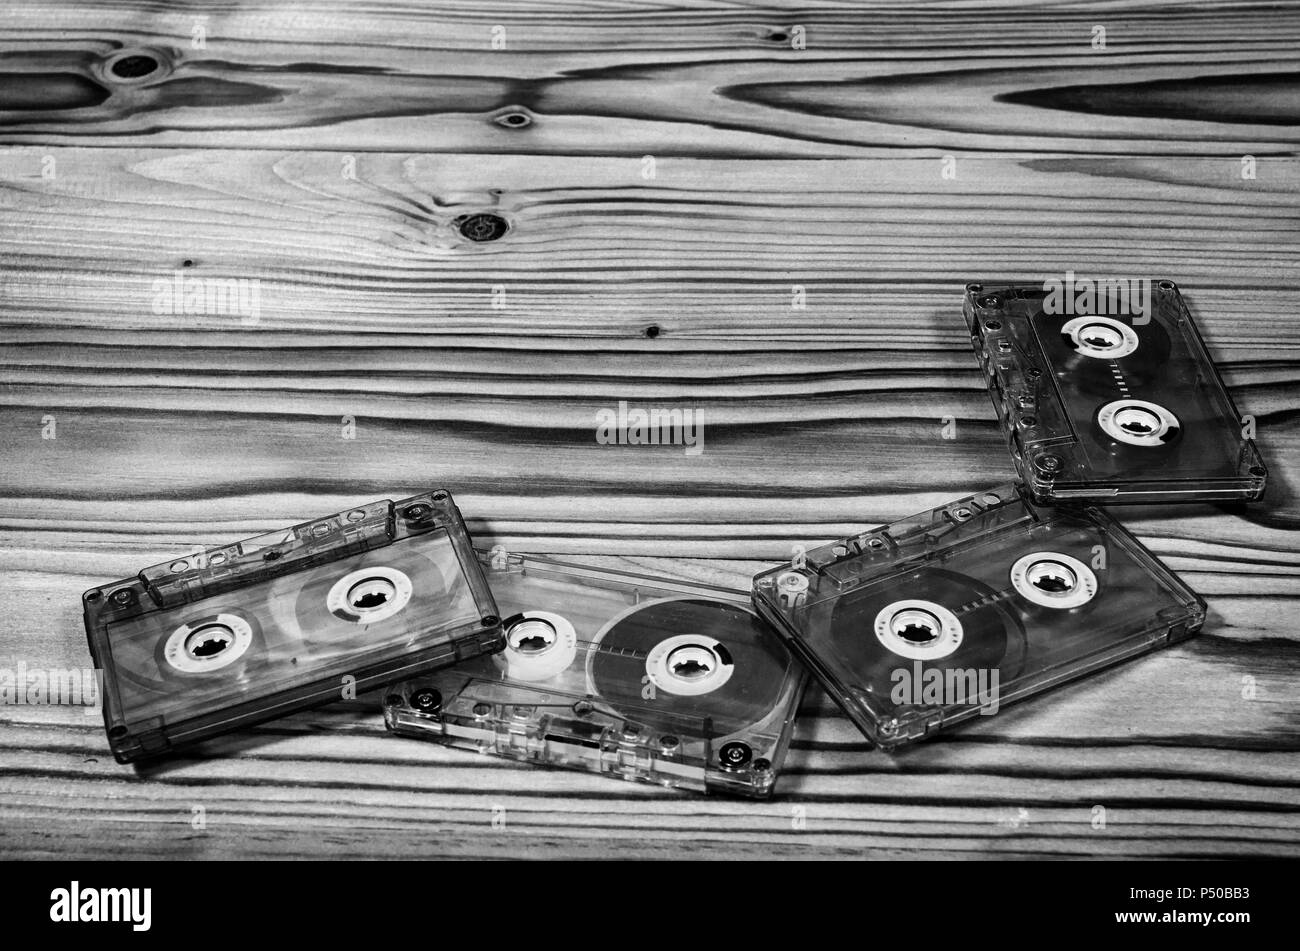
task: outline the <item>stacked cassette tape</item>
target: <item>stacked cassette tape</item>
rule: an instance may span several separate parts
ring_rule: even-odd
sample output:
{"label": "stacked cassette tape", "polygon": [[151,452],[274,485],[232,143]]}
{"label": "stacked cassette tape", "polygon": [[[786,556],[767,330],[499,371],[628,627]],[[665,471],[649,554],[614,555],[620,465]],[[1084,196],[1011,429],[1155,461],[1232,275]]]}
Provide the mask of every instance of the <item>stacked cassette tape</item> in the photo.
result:
{"label": "stacked cassette tape", "polygon": [[415,673],[502,648],[504,642],[494,601],[472,552],[463,521],[449,493],[438,489],[397,503],[385,500],[145,569],[137,577],[91,589],[83,595],[84,618],[92,655],[104,672],[104,715],[111,748],[120,762],[133,761],[296,710],[329,702]]}
{"label": "stacked cassette tape", "polygon": [[583,770],[668,786],[757,797],[769,796],[785,755],[805,676],[779,638],[756,614],[747,593],[497,552],[484,556],[486,575],[505,617],[506,648],[500,654],[415,678],[390,690],[384,700],[386,724],[391,731],[515,759]]}
{"label": "stacked cassette tape", "polygon": [[1022,480],[817,549],[789,566],[761,572],[754,580],[754,602],[865,734],[882,748],[892,749],[1133,656],[1178,642],[1201,628],[1205,603],[1102,508],[1100,503],[1258,500],[1264,489],[1267,472],[1173,281],[1082,281],[1076,289],[1072,272],[1065,281],[1034,285],[999,282],[967,285],[963,315]]}
{"label": "stacked cassette tape", "polygon": [[1065,289],[1040,285],[989,283],[968,285],[963,313],[1017,468],[1036,498],[1042,501],[1146,502],[1256,500],[1263,494],[1267,471],[1216,369],[1176,285],[1172,281],[1092,282],[1076,298],[1072,274]]}
{"label": "stacked cassette tape", "polygon": [[755,576],[754,601],[868,737],[885,749],[893,748],[1129,657],[1174,643],[1199,630],[1205,615],[1205,603],[1113,519],[1097,507],[1063,508],[1037,506],[1019,484],[1009,484],[814,550],[800,567],[775,568]]}

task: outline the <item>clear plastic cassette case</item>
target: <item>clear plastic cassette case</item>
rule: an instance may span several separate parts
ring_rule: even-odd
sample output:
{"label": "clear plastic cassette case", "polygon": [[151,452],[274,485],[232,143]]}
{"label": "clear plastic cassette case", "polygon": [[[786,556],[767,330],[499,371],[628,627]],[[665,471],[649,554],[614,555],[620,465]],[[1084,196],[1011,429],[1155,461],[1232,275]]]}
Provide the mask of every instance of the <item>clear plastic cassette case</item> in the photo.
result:
{"label": "clear plastic cassette case", "polygon": [[106,727],[111,748],[119,762],[135,761],[296,710],[341,699],[345,685],[359,691],[504,647],[498,613],[450,493],[438,489],[395,503],[385,500],[148,568],[136,577],[90,589],[82,597],[91,654],[104,673]]}
{"label": "clear plastic cassette case", "polygon": [[756,615],[746,593],[505,553],[479,554],[503,615],[507,646],[503,652],[410,680],[390,690],[384,700],[386,725],[394,732],[518,760],[589,771],[666,786],[760,797],[770,796],[786,752],[805,677],[780,638]]}
{"label": "clear plastic cassette case", "polygon": [[1130,657],[1172,644],[1198,631],[1205,617],[1205,603],[1108,514],[1094,507],[1045,507],[1035,504],[1019,482],[974,495],[911,518],[812,550],[801,567],[785,566],[755,576],[753,601],[866,735],[881,748],[892,749]]}
{"label": "clear plastic cassette case", "polygon": [[1263,494],[1267,473],[1252,438],[1252,425],[1241,417],[1222,382],[1177,287],[1170,281],[1153,280],[1078,282],[1070,274],[1069,281],[1044,284],[968,284],[963,313],[1017,469],[1036,499],[1040,501],[1152,502],[1256,500]]}

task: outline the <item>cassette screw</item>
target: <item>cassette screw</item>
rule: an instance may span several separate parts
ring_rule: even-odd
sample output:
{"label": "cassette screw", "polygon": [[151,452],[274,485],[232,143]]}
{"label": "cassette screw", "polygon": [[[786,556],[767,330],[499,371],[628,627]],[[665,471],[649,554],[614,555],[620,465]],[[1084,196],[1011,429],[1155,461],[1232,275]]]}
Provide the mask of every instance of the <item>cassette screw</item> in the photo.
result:
{"label": "cassette screw", "polygon": [[426,518],[431,514],[431,509],[427,504],[421,503],[416,503],[407,507],[403,512],[403,516],[407,519],[413,521],[418,521]]}
{"label": "cassette screw", "polygon": [[735,741],[723,745],[719,753],[719,761],[724,768],[731,769],[740,769],[750,762],[753,754],[751,748],[743,742]]}
{"label": "cassette screw", "polygon": [[116,604],[125,605],[132,603],[134,599],[131,589],[120,589],[112,595],[112,599]]}
{"label": "cassette screw", "polygon": [[1021,416],[1019,420],[1020,425],[1027,428],[1035,426],[1037,421],[1035,416]]}
{"label": "cassette screw", "polygon": [[624,726],[623,732],[625,736],[632,738],[640,737],[639,736],[641,732],[639,725],[629,723]]}
{"label": "cassette screw", "polygon": [[769,760],[765,758],[760,758],[753,761],[752,768],[757,771],[761,771],[765,772],[771,768],[771,764]]}
{"label": "cassette screw", "polygon": [[989,295],[979,299],[978,303],[980,307],[988,309],[995,309],[1000,307],[1002,303],[1001,298],[996,295]]}
{"label": "cassette screw", "polygon": [[491,712],[491,707],[489,704],[480,702],[474,706],[472,711],[477,718],[486,718]]}
{"label": "cassette screw", "polygon": [[593,711],[594,705],[588,700],[583,699],[574,703],[572,709],[576,716],[587,716]]}
{"label": "cassette screw", "polygon": [[666,751],[676,749],[679,745],[679,741],[677,737],[670,735],[664,735],[660,741],[661,747]]}
{"label": "cassette screw", "polygon": [[1036,467],[1043,472],[1049,474],[1058,472],[1062,468],[1063,462],[1061,458],[1053,454],[1044,454],[1035,460]]}
{"label": "cassette screw", "polygon": [[493,627],[500,623],[499,617],[492,615],[488,615],[481,618],[481,626],[486,628]]}
{"label": "cassette screw", "polygon": [[418,710],[428,712],[440,708],[442,699],[440,692],[432,688],[425,688],[415,692],[411,696],[411,705]]}

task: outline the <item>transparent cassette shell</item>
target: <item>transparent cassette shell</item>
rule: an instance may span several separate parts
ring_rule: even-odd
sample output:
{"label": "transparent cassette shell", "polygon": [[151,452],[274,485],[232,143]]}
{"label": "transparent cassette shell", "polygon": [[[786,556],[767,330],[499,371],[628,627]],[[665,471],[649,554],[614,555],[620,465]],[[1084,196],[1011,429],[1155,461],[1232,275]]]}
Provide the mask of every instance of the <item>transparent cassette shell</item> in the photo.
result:
{"label": "transparent cassette shell", "polygon": [[498,613],[451,495],[441,489],[394,503],[387,499],[147,568],[136,577],[90,589],[82,597],[91,656],[104,673],[104,715],[111,751],[123,763],[153,756],[286,713],[340,699],[346,687],[359,693],[399,678],[500,649],[504,644]]}
{"label": "transparent cassette shell", "polygon": [[[892,749],[1128,658],[1175,643],[1200,629],[1206,604],[1107,513],[1095,507],[1048,507],[1036,505],[1018,482],[974,495],[910,518],[810,551],[802,568],[787,566],[760,573],[754,579],[754,602],[860,729],[879,747]],[[969,688],[979,683],[996,685],[988,695]]]}
{"label": "transparent cassette shell", "polygon": [[1088,314],[1075,313],[1075,305],[1035,284],[985,283],[967,285],[963,313],[1017,470],[1039,502],[1086,501],[1113,503],[1224,501],[1252,501],[1262,497],[1268,472],[1219,374],[1177,287],[1172,281],[1152,280],[1137,283],[1145,289],[1146,309],[1123,306],[1113,290],[1097,294]]}
{"label": "transparent cassette shell", "polygon": [[[775,633],[754,612],[746,593],[565,563],[538,557],[479,553],[505,619],[507,651],[407,681],[388,690],[384,703],[386,725],[395,733],[513,759],[701,792],[721,792],[757,798],[770,796],[784,760],[806,676]],[[698,685],[661,685],[670,655],[700,671]],[[645,651],[616,640],[626,620],[645,617]],[[543,632],[552,644],[531,657],[516,649]],[[720,655],[734,670],[709,667]],[[726,623],[715,626],[693,622],[712,616]]]}

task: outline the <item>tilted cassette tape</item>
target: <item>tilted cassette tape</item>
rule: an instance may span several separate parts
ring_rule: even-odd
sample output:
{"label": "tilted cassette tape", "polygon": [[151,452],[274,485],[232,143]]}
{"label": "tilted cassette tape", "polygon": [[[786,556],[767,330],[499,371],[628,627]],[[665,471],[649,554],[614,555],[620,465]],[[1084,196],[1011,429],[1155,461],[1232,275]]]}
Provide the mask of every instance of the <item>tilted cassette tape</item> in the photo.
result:
{"label": "tilted cassette tape", "polygon": [[721,791],[754,797],[769,796],[782,763],[806,677],[778,636],[755,614],[746,593],[497,552],[483,555],[488,579],[503,613],[507,647],[502,653],[416,678],[390,690],[384,702],[386,725],[394,732],[515,759],[608,774],[612,776],[699,791]]}
{"label": "tilted cassette tape", "polygon": [[1096,507],[1038,507],[1019,482],[966,498],[914,517],[808,552],[804,564],[765,571],[754,578],[754,602],[865,734],[888,750],[1130,657],[1177,642],[1201,628],[1205,603],[1109,515]]}
{"label": "tilted cassette tape", "polygon": [[1221,380],[1177,287],[1170,281],[1077,282],[1072,274],[1067,281],[1042,285],[968,284],[963,312],[1020,476],[1039,501],[1157,502],[1259,499],[1264,490],[1267,472],[1252,439],[1253,425],[1239,414]]}
{"label": "tilted cassette tape", "polygon": [[104,716],[111,748],[119,762],[130,762],[299,709],[329,702],[410,675],[504,647],[498,613],[450,493],[438,489],[397,503],[385,500],[149,568],[136,577],[88,590],[82,598],[91,654],[104,673]]}

